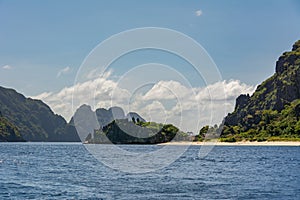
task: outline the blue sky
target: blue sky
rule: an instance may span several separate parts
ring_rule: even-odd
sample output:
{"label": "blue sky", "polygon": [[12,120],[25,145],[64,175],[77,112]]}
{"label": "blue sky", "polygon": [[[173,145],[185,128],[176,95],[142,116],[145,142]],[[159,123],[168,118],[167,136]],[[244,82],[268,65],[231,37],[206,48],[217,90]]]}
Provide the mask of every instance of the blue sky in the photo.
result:
{"label": "blue sky", "polygon": [[[134,1],[130,0],[122,1],[36,1],[29,0],[25,1],[10,1],[0,0],[0,85],[14,88],[28,95],[35,95],[47,91],[58,91],[64,87],[72,85],[77,71],[85,56],[100,42],[112,35],[125,30],[139,27],[152,26],[170,28],[184,33],[193,38],[205,48],[217,64],[225,80],[236,79],[248,84],[256,85],[273,73],[275,61],[282,52],[290,49],[293,42],[300,38],[300,2],[295,0],[262,0],[243,1],[237,0],[217,1],[213,0],[201,1],[186,1],[170,0]],[[57,74],[65,67],[65,73]],[[201,9],[200,16],[195,15]]]}

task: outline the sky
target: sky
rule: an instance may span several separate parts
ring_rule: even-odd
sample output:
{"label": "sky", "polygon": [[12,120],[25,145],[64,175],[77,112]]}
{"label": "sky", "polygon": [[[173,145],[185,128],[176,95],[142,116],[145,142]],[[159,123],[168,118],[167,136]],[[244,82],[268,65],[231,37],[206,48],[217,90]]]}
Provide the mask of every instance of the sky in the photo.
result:
{"label": "sky", "polygon": [[[62,115],[69,120],[73,113],[72,106],[72,91],[87,91],[86,84],[76,82],[80,68],[86,58],[97,45],[113,35],[132,29],[146,27],[158,27],[170,29],[183,33],[200,44],[214,61],[221,75],[221,80],[208,85],[196,75],[189,63],[169,53],[155,50],[146,50],[130,53],[113,63],[103,77],[98,77],[90,83],[102,91],[89,100],[85,99],[88,94],[77,94],[82,98],[79,103],[87,102],[97,99],[93,106],[109,107],[111,96],[112,86],[118,87],[120,100],[115,104],[126,107],[129,98],[134,98],[131,108],[145,115],[147,119],[158,120],[162,121],[168,115],[173,115],[179,104],[173,105],[169,97],[169,103],[163,103],[166,99],[166,92],[163,88],[169,88],[169,92],[173,93],[173,97],[189,103],[185,106],[190,108],[182,112],[188,113],[189,119],[195,118],[196,114],[191,111],[201,98],[205,106],[204,98],[206,89],[211,87],[211,98],[220,93],[217,89],[219,85],[227,95],[223,102],[219,100],[213,103],[215,110],[226,107],[226,112],[232,111],[234,104],[234,100],[240,93],[252,93],[257,85],[274,73],[276,61],[282,52],[290,50],[293,43],[300,38],[300,2],[296,0],[256,0],[248,1],[232,0],[220,1],[216,0],[198,1],[162,0],[142,1],[138,0],[114,1],[109,0],[91,1],[74,1],[62,0],[42,1],[0,0],[0,85],[9,88],[13,88],[27,96],[43,99],[55,112]],[[172,67],[188,79],[189,85],[180,83],[180,80],[163,79],[143,89],[135,95],[125,95],[129,92],[117,84],[120,78],[134,67],[146,63],[161,63]],[[211,113],[210,107],[199,108],[206,117]],[[216,112],[217,118],[210,123],[216,123],[220,121],[225,114]],[[146,75],[141,72],[135,79],[143,80]],[[183,126],[186,131],[191,125],[185,121]],[[188,98],[193,93],[195,97],[192,103]],[[178,125],[178,119],[168,119]],[[202,125],[209,122],[205,120],[196,124]],[[149,99],[150,93],[153,98]],[[139,102],[142,98],[144,103]]]}

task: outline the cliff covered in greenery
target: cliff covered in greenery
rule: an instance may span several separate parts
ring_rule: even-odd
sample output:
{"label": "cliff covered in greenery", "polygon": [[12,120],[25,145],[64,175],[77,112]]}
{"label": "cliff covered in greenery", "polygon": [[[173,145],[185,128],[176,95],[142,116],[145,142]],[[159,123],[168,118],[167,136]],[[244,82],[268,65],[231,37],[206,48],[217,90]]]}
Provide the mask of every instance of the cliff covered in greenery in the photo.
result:
{"label": "cliff covered in greenery", "polygon": [[246,95],[240,95],[237,99],[234,111],[225,117],[223,130],[221,136],[221,141],[233,141],[248,140],[252,141],[279,140],[300,140],[300,123],[299,119],[300,113],[300,40],[293,45],[292,51],[286,52],[281,56],[276,63],[276,71],[274,75],[258,86],[252,96]]}
{"label": "cliff covered in greenery", "polygon": [[5,118],[2,115],[0,111],[0,142],[21,142],[25,141],[21,136],[16,126],[15,126],[11,123]]}
{"label": "cliff covered in greenery", "polygon": [[0,111],[5,119],[10,123],[14,125],[18,131],[21,136],[27,141],[60,142],[80,141],[75,128],[67,123],[64,118],[54,113],[46,104],[39,100],[35,100],[30,98],[25,98],[22,94],[18,93],[14,90],[0,87]]}

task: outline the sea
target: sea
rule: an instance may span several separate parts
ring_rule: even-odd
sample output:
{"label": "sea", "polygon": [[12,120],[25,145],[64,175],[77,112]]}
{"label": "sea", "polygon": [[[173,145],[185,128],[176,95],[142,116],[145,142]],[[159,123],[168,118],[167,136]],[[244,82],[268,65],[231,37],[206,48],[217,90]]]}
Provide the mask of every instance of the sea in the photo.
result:
{"label": "sea", "polygon": [[[105,199],[135,199],[165,199],[169,200],[200,199],[278,199],[282,200],[293,199],[300,200],[300,147],[284,146],[215,146],[205,157],[199,157],[199,146],[191,146],[176,160],[164,168],[144,173],[131,173],[113,169],[104,164],[88,151],[84,145],[79,143],[0,143],[0,199]],[[132,151],[146,152],[161,148],[159,145],[125,145],[126,149]]]}

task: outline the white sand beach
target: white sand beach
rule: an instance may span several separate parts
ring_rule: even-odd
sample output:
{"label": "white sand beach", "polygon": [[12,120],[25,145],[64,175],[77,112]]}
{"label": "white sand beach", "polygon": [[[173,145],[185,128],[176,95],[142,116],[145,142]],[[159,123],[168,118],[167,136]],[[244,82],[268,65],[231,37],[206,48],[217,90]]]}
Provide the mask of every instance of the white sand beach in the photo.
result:
{"label": "white sand beach", "polygon": [[157,145],[205,145],[224,146],[299,146],[300,148],[300,142],[294,141],[285,141],[267,142],[268,141],[262,142],[252,142],[248,141],[236,142],[231,142],[233,143],[227,142],[210,141],[208,142],[171,142],[159,144]]}

